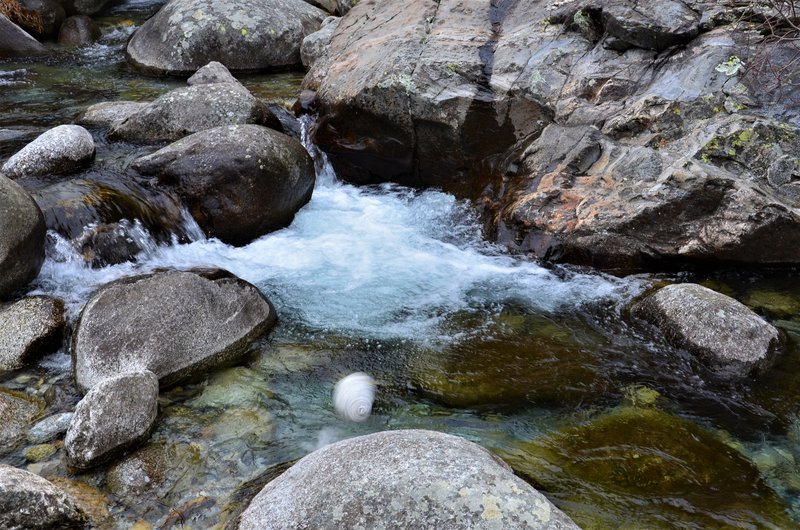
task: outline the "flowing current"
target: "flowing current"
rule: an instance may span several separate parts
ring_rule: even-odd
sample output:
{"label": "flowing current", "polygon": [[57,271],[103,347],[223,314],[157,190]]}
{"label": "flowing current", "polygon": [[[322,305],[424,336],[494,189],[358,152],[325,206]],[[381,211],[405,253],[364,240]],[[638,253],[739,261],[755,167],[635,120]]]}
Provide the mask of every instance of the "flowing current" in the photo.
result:
{"label": "flowing current", "polygon": [[[59,241],[41,270],[36,291],[63,297],[75,311],[99,285],[120,277],[164,268],[221,267],[258,286],[276,305],[279,316],[316,330],[333,330],[365,337],[425,340],[438,337],[441,319],[460,311],[494,311],[511,304],[549,313],[587,302],[614,299],[630,293],[631,283],[603,276],[561,271],[555,272],[528,261],[509,256],[496,247],[482,240],[479,223],[469,205],[439,191],[419,192],[391,185],[361,188],[337,182],[323,155],[304,142],[317,159],[318,179],[311,201],[298,213],[290,227],[267,235],[239,248],[203,236],[198,227],[188,229],[197,239],[191,243],[160,246],[149,243],[136,262],[95,269],[88,268],[66,240]],[[140,227],[139,237],[145,241],[150,236]]]}

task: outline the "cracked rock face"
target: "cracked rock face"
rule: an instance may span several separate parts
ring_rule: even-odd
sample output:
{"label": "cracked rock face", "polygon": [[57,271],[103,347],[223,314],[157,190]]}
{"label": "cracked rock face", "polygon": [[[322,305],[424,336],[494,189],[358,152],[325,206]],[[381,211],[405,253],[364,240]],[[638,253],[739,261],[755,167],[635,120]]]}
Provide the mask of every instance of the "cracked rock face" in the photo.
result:
{"label": "cracked rock face", "polygon": [[579,529],[576,525],[541,494],[514,474],[504,463],[479,446],[452,435],[420,430],[402,430],[382,432],[350,439],[320,449],[302,459],[283,474],[264,487],[240,518],[240,530],[261,529],[309,528],[325,529],[356,528],[388,529],[393,528],[505,529]]}
{"label": "cracked rock face", "polygon": [[86,515],[66,493],[48,481],[32,473],[0,463],[0,527],[11,530],[57,528],[83,528],[87,521]]}
{"label": "cracked rock face", "polygon": [[10,158],[2,167],[2,173],[11,178],[70,173],[89,165],[95,156],[95,143],[90,133],[82,127],[77,125],[61,125],[47,131],[38,137]]}
{"label": "cracked rock face", "polygon": [[130,62],[139,69],[156,73],[185,75],[190,74],[211,61],[218,61],[232,71],[246,71],[287,68],[300,65],[300,46],[305,36],[318,30],[323,19],[327,16],[325,12],[301,0],[270,0],[266,1],[244,0],[172,0],[136,31],[128,45],[127,51]]}
{"label": "cracked rock face", "polygon": [[146,370],[142,372],[128,373],[109,378],[92,388],[77,405],[65,438],[66,462],[72,468],[84,470],[109,461],[115,456],[146,441],[155,422],[157,414],[159,385],[157,376],[151,372]]}
{"label": "cracked rock face", "polygon": [[163,387],[196,374],[240,361],[248,352],[251,342],[265,335],[274,325],[276,317],[270,302],[252,285],[222,270],[213,269],[196,272],[165,272],[124,279],[104,286],[85,305],[73,334],[72,355],[76,383],[81,392],[86,392],[98,384],[121,373],[148,370],[156,374]]}
{"label": "cracked rock face", "polygon": [[745,376],[750,372],[766,369],[774,359],[775,355],[782,349],[782,339],[777,329],[741,303],[727,296],[696,284],[676,284],[662,288],[632,308],[632,314],[656,326],[670,342],[699,356],[723,375]]}
{"label": "cracked rock face", "polygon": [[135,160],[131,167],[142,174],[156,176],[163,185],[173,187],[188,206],[190,213],[209,237],[216,237],[229,244],[243,245],[267,233],[289,225],[297,211],[310,199],[315,180],[314,166],[310,157],[299,141],[277,132],[257,125],[239,125],[216,128],[194,134],[170,145],[148,156]]}

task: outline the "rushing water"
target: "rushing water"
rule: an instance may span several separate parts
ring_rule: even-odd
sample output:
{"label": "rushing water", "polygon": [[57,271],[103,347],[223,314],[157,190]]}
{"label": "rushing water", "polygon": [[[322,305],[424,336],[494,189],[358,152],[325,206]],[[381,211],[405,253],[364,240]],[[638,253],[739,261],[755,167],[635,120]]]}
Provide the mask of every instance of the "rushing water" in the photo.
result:
{"label": "rushing water", "polygon": [[[75,477],[62,466],[60,441],[53,444],[54,454],[34,458],[26,441],[0,454],[0,462],[22,466],[54,480],[82,499],[102,528],[223,527],[271,473],[320,446],[350,436],[387,429],[426,428],[458,434],[495,451],[587,528],[730,528],[783,527],[800,506],[800,426],[794,418],[800,404],[799,289],[795,273],[720,273],[706,279],[689,273],[662,277],[614,278],[591,271],[540,265],[483,241],[479,224],[469,205],[439,191],[416,191],[391,185],[359,188],[338,182],[318,152],[305,141],[317,158],[318,178],[313,197],[288,227],[238,248],[205,237],[185,212],[173,240],[153,235],[143,223],[130,219],[129,232],[143,250],[134,262],[91,269],[68,238],[52,233],[47,259],[31,291],[66,299],[72,322],[94,289],[117,278],[162,268],[223,267],[258,286],[275,304],[281,322],[248,363],[162,392],[157,428],[147,445],[119,463]],[[62,52],[47,64],[0,63],[0,161],[48,127],[69,122],[88,104],[111,99],[148,100],[183,82],[142,78],[123,63],[124,40],[159,4],[140,0],[120,4],[99,20],[105,35],[99,44],[73,52]],[[789,352],[761,379],[736,383],[718,380],[694,359],[628,319],[627,306],[660,280],[700,281],[745,302],[787,332]],[[79,398],[71,382],[70,359],[65,348],[30,369],[0,376],[0,388],[28,394],[43,407],[42,416],[72,409]],[[374,415],[365,424],[347,424],[333,414],[329,396],[337,379],[355,370],[368,371],[380,382]],[[98,159],[93,169],[72,178],[135,189],[121,170],[129,159],[152,149],[108,142],[97,129]],[[244,82],[255,93],[280,105],[297,91],[301,74],[245,77]],[[27,180],[22,184],[35,192],[53,183]]]}

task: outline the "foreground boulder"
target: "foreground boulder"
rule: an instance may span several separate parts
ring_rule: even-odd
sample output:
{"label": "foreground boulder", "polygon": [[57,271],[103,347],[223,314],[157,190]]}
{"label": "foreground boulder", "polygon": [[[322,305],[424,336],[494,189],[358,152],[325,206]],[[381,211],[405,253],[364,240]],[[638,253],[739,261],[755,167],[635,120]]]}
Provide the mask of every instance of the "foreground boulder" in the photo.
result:
{"label": "foreground boulder", "polygon": [[7,298],[15,292],[23,288],[38,275],[45,256],[45,244],[46,230],[43,214],[31,197],[22,187],[0,174],[0,210],[2,217],[0,224],[0,300]]}
{"label": "foreground boulder", "polygon": [[161,74],[188,75],[211,61],[218,61],[233,71],[249,71],[292,67],[300,64],[300,46],[304,37],[318,29],[327,13],[300,0],[271,0],[260,2],[249,0],[209,0],[200,4],[192,0],[172,0],[137,30],[128,44],[127,50],[129,61],[136,67],[147,72]]}
{"label": "foreground boulder", "polygon": [[50,482],[32,473],[0,463],[0,527],[10,530],[64,528],[84,528],[88,518],[71,497]]}
{"label": "foreground boulder", "polygon": [[577,426],[568,427],[541,438],[498,451],[517,473],[535,482],[558,506],[569,507],[570,514],[582,528],[643,528],[664,530],[677,527],[724,528],[733,525],[740,528],[790,528],[796,526],[787,515],[786,506],[762,479],[756,467],[724,439],[686,420],[648,406],[624,406]]}
{"label": "foreground boulder", "polygon": [[0,59],[6,58],[21,57],[44,55],[50,52],[33,37],[11,21],[8,17],[0,13]]}
{"label": "foreground boulder", "polygon": [[675,284],[660,289],[633,307],[632,314],[658,327],[670,342],[699,356],[718,371],[723,374],[744,376],[753,371],[765,369],[774,359],[775,354],[781,350],[782,338],[778,330],[744,305],[730,297],[696,284]]}
{"label": "foreground boulder", "polygon": [[190,212],[208,237],[217,237],[228,244],[243,245],[264,234],[289,225],[297,211],[310,199],[315,179],[313,162],[298,140],[258,125],[238,125],[215,128],[191,135],[152,154],[134,161],[130,166],[145,176],[156,176],[161,184],[173,187],[188,206]]}
{"label": "foreground boulder", "polygon": [[61,125],[47,131],[10,158],[2,167],[2,172],[12,178],[70,173],[89,165],[95,156],[95,143],[90,133],[82,127],[77,125]]}
{"label": "foreground boulder", "polygon": [[149,371],[124,374],[104,380],[87,393],[77,405],[65,438],[66,462],[73,469],[84,470],[109,461],[115,456],[146,441],[157,417],[159,384],[157,376]]}
{"label": "foreground boulder", "polygon": [[220,269],[197,272],[165,272],[123,279],[105,286],[88,301],[81,314],[73,336],[72,350],[75,379],[79,389],[84,393],[103,381],[124,372],[149,370],[157,375],[162,386],[167,386],[194,374],[239,361],[248,353],[251,342],[267,333],[275,323],[275,313],[269,301],[252,285]]}
{"label": "foreground boulder", "polygon": [[41,357],[58,349],[61,345],[66,322],[63,301],[45,296],[33,296],[24,298],[0,310],[0,371],[18,369]]}
{"label": "foreground boulder", "polygon": [[260,529],[311,528],[324,529],[351,528],[442,528],[578,529],[575,524],[536,490],[513,474],[509,468],[478,445],[450,435],[424,430],[405,430],[382,432],[350,439],[323,448],[305,457],[283,474],[265,486],[241,516],[239,529]]}
{"label": "foreground boulder", "polygon": [[265,105],[238,83],[223,83],[201,84],[173,90],[161,96],[143,108],[114,123],[109,132],[109,137],[116,140],[146,143],[173,141],[197,132],[219,126],[250,123],[259,124],[274,123],[276,119]]}

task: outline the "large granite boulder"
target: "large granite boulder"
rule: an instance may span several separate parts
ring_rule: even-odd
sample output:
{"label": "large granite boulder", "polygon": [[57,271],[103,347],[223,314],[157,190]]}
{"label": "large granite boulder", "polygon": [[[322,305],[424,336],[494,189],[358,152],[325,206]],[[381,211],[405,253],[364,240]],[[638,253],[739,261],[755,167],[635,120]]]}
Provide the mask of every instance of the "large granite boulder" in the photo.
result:
{"label": "large granite boulder", "polygon": [[87,521],[87,517],[70,496],[50,482],[30,472],[6,465],[0,463],[0,527],[10,530],[32,530],[58,528],[71,529],[83,529]]}
{"label": "large granite boulder", "polygon": [[[657,0],[643,10],[630,0],[551,2],[533,0],[477,6],[463,0],[359,2],[335,30],[328,48],[313,64],[304,81],[304,88],[315,92],[320,116],[313,134],[341,178],[360,184],[391,181],[414,186],[437,187],[477,200],[492,235],[511,248],[542,258],[623,270],[725,261],[764,264],[800,264],[800,180],[799,91],[785,90],[800,78],[786,43],[772,43],[768,49],[773,71],[739,59],[751,55],[751,42],[734,22],[741,11],[726,13],[704,1]],[[775,71],[786,72],[783,90],[770,81]]]}
{"label": "large granite boulder", "polygon": [[50,53],[47,49],[33,37],[11,21],[8,17],[0,13],[0,59],[8,58],[21,57],[44,55]]}
{"label": "large granite boulder", "polygon": [[382,432],[350,439],[320,449],[302,459],[283,474],[265,486],[241,516],[239,526],[240,530],[261,529],[314,528],[318,529],[361,528],[383,529],[396,528],[501,529],[578,529],[575,524],[535,489],[514,475],[506,465],[478,445],[448,434],[419,430],[403,430]]}
{"label": "large granite boulder", "polygon": [[117,455],[142,443],[148,439],[157,415],[159,386],[157,375],[148,371],[121,374],[104,380],[89,391],[77,405],[64,441],[66,462],[71,468],[84,470],[109,461]]}
{"label": "large granite boulder", "polygon": [[104,286],[85,305],[73,334],[72,354],[76,385],[84,393],[103,381],[125,372],[148,370],[156,374],[162,386],[167,386],[197,373],[237,362],[250,351],[251,342],[267,333],[275,323],[276,317],[271,304],[254,286],[219,269],[194,272],[171,271],[123,279]]}
{"label": "large granite boulder", "polygon": [[45,244],[46,230],[43,214],[29,194],[15,182],[0,174],[0,300],[5,299],[23,288],[38,275],[45,256]]}
{"label": "large granite boulder", "polygon": [[113,123],[109,132],[109,138],[133,142],[150,143],[166,141],[174,141],[197,132],[219,126],[250,123],[259,124],[273,123],[277,120],[264,103],[255,97],[239,83],[222,82],[199,84],[173,90],[161,96],[146,106]]}
{"label": "large granite boulder", "polygon": [[646,320],[660,329],[668,340],[678,347],[682,347],[699,356],[723,374],[742,376],[768,367],[782,348],[782,337],[777,329],[737,300],[697,284],[674,284],[660,289],[634,306],[632,310],[633,315]]}
{"label": "large granite boulder", "polygon": [[158,13],[139,28],[128,43],[127,52],[129,61],[137,68],[147,72],[163,74],[188,75],[211,61],[218,61],[234,72],[286,68],[300,65],[300,46],[304,37],[318,29],[327,13],[301,0],[267,0],[259,2],[252,0],[171,0]]}
{"label": "large granite boulder", "polygon": [[216,237],[227,243],[241,245],[269,232],[289,225],[297,211],[310,199],[315,180],[314,166],[310,157],[298,140],[264,127],[253,125],[238,125],[214,128],[191,135],[152,154],[134,161],[130,166],[144,176],[156,176],[162,185],[173,187],[187,205],[190,212],[208,237]]}
{"label": "large granite boulder", "polygon": [[82,127],[77,125],[61,125],[47,131],[38,137],[9,159],[2,167],[2,173],[11,178],[70,173],[89,165],[95,156],[95,143],[90,133]]}
{"label": "large granite boulder", "polygon": [[0,309],[0,371],[19,369],[42,356],[57,350],[61,345],[66,322],[63,300],[42,296],[34,296],[25,298]]}

